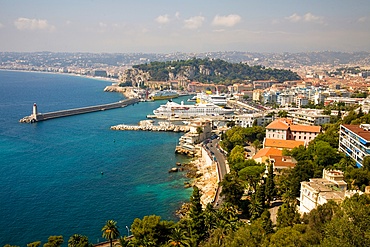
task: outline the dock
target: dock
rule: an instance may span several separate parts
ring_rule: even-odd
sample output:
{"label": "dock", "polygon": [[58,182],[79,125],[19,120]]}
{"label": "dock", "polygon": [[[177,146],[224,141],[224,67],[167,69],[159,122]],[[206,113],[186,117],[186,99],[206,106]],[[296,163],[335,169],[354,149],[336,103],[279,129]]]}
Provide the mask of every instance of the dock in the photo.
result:
{"label": "dock", "polygon": [[36,102],[33,106],[33,113],[29,116],[27,116],[19,120],[19,122],[24,123],[31,123],[35,122],[44,121],[57,118],[70,116],[88,113],[113,109],[120,108],[140,102],[139,101],[139,99],[135,98],[130,98],[132,99],[127,99],[117,102],[99,105],[71,109],[45,113],[39,113],[38,114]]}

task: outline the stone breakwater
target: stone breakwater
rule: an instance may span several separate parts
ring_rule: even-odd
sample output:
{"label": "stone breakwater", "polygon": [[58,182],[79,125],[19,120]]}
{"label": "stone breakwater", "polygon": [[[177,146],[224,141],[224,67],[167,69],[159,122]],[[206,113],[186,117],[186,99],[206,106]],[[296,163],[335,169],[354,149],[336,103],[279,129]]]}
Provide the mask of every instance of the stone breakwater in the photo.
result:
{"label": "stone breakwater", "polygon": [[180,132],[187,132],[191,129],[190,128],[189,126],[180,125],[176,125],[166,122],[159,122],[158,125],[154,125],[152,120],[145,120],[144,121],[140,121],[139,125],[129,125],[121,124],[113,126],[111,126],[112,131],[113,130],[118,130],[145,131],[161,131]]}

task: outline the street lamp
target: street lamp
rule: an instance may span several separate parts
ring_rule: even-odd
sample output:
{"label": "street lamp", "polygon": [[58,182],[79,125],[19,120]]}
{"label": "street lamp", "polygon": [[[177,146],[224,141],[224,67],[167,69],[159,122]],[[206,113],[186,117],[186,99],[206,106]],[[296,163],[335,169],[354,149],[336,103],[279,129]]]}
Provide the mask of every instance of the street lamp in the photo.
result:
{"label": "street lamp", "polygon": [[126,227],[128,234],[127,236],[130,236],[129,232],[131,231],[129,229],[127,225]]}

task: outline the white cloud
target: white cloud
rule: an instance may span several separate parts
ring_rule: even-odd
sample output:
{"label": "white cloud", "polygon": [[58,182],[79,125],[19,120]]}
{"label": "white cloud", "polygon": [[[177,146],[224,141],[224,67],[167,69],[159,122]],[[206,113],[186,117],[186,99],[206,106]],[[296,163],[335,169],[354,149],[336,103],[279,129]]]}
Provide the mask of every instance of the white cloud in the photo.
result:
{"label": "white cloud", "polygon": [[212,24],[216,26],[220,26],[231,27],[235,25],[241,21],[241,17],[238,15],[231,14],[226,16],[222,16],[216,15],[214,18]]}
{"label": "white cloud", "polygon": [[295,13],[294,14],[288,17],[286,17],[284,18],[291,22],[297,22],[301,20],[302,18],[302,17]]}
{"label": "white cloud", "polygon": [[15,22],[14,20],[14,24],[18,30],[46,30],[51,31],[55,30],[55,27],[54,26],[49,24],[47,20],[41,19],[32,19],[20,17]]}
{"label": "white cloud", "polygon": [[368,19],[368,18],[364,16],[365,17],[361,17],[356,21],[362,23],[363,23],[367,21]]}
{"label": "white cloud", "polygon": [[156,18],[155,21],[159,23],[160,24],[165,24],[169,23],[170,20],[167,14],[165,15],[161,15]]}
{"label": "white cloud", "polygon": [[0,29],[4,27],[4,26],[1,22],[0,25]]}
{"label": "white cloud", "polygon": [[309,22],[319,23],[323,23],[323,17],[316,16],[311,13],[306,13],[304,16],[304,21]]}
{"label": "white cloud", "polygon": [[175,14],[176,19],[180,19],[180,12],[177,11]]}
{"label": "white cloud", "polygon": [[99,27],[103,28],[107,27],[107,24],[102,22],[99,22]]}
{"label": "white cloud", "polygon": [[184,21],[184,27],[187,29],[197,29],[201,27],[203,23],[203,21],[206,19],[202,16],[195,16],[193,17],[192,17]]}
{"label": "white cloud", "polygon": [[313,15],[313,14],[309,12],[302,16],[301,16],[296,13],[295,13],[288,17],[286,17],[284,18],[291,22],[305,22],[316,23],[323,24],[324,22],[324,21],[323,17]]}

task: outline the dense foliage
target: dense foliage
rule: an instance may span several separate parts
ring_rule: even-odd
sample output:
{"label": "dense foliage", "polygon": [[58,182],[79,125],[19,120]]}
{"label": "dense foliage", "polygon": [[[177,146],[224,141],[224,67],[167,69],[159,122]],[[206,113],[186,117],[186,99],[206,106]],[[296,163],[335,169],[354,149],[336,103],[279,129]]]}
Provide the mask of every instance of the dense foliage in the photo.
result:
{"label": "dense foliage", "polygon": [[163,62],[152,62],[148,64],[135,65],[133,68],[139,69],[150,74],[152,80],[157,81],[165,81],[169,80],[169,73],[172,73],[176,75],[182,73],[188,77],[189,79],[205,83],[211,82],[218,83],[229,84],[236,81],[255,80],[276,80],[280,82],[301,79],[295,72],[288,70],[265,68],[264,66],[250,66],[244,63],[230,63],[220,59],[215,59],[213,60],[205,58],[206,59],[192,58],[194,59]]}

